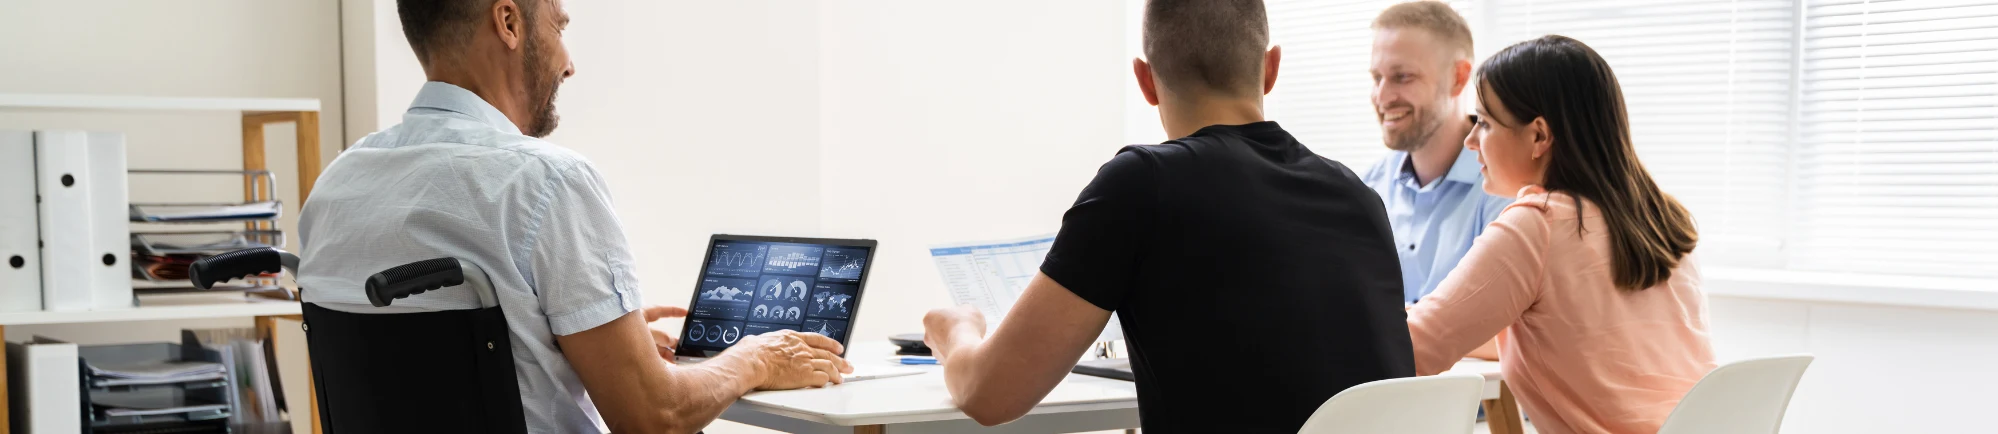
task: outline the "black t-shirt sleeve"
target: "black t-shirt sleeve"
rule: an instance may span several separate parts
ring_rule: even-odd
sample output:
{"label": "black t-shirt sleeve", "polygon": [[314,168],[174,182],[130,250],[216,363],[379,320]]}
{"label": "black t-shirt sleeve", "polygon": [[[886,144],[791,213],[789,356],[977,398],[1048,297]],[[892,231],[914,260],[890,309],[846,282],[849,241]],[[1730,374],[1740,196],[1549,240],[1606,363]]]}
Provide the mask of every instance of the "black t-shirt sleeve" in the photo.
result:
{"label": "black t-shirt sleeve", "polygon": [[1052,247],[1041,266],[1041,272],[1082,298],[1102,309],[1116,311],[1133,287],[1143,252],[1148,251],[1157,197],[1152,158],[1147,151],[1136,148],[1126,148],[1102,167],[1071,208],[1064,214],[1062,226]]}

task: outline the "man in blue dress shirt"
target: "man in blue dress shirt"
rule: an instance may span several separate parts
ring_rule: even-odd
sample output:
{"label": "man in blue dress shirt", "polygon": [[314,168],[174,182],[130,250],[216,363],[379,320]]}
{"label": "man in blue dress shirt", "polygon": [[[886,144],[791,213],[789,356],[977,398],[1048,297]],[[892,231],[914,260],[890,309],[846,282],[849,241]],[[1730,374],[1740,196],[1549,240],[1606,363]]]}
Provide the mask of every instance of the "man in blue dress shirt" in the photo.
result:
{"label": "man in blue dress shirt", "polygon": [[1482,191],[1482,166],[1476,152],[1464,148],[1463,141],[1475,124],[1460,103],[1472,71],[1472,38],[1464,19],[1442,1],[1401,3],[1385,10],[1372,24],[1375,34],[1370,71],[1374,81],[1372,100],[1382,127],[1385,144],[1392,152],[1368,169],[1363,179],[1384,201],[1400,258],[1405,301],[1412,304],[1437,288],[1492,220],[1511,202]]}

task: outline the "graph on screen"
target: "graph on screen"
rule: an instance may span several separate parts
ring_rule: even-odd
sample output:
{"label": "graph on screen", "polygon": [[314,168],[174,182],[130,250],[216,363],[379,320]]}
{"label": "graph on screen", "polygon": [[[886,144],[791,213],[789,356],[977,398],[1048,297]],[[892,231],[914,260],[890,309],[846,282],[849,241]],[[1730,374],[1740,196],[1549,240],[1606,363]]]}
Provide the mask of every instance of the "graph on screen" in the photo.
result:
{"label": "graph on screen", "polygon": [[860,278],[865,266],[867,253],[865,249],[828,248],[825,252],[820,277],[830,279],[856,280]]}
{"label": "graph on screen", "polygon": [[825,248],[808,246],[772,245],[768,249],[767,260],[763,268],[763,272],[768,273],[796,274],[809,274],[818,269]]}
{"label": "graph on screen", "polygon": [[735,277],[755,277],[762,271],[767,250],[769,246],[759,244],[739,243],[717,243],[709,256],[709,263],[707,269],[709,275]]}

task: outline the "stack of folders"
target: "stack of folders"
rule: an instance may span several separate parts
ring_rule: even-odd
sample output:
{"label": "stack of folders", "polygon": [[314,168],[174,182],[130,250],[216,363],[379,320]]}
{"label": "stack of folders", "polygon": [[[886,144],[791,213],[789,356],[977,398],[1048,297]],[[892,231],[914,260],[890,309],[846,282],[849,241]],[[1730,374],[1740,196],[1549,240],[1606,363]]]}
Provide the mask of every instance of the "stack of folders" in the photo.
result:
{"label": "stack of folders", "polygon": [[[199,178],[205,176],[209,179],[242,178],[247,196],[243,202],[201,203],[178,202],[168,203],[131,203],[128,208],[129,222],[133,224],[130,243],[132,259],[130,268],[136,294],[148,295],[226,291],[257,292],[269,297],[291,299],[293,295],[278,287],[276,276],[267,274],[216,287],[198,288],[189,280],[191,264],[205,257],[238,250],[282,246],[285,241],[278,220],[281,216],[281,203],[274,198],[275,180],[268,171],[184,170],[132,170],[131,175],[163,175],[174,178],[167,185],[193,186]],[[244,230],[229,228],[238,225]]]}
{"label": "stack of folders", "polygon": [[231,374],[227,380],[227,401],[230,407],[230,423],[240,426],[268,425],[284,420],[281,414],[284,409],[281,386],[277,379],[274,357],[269,341],[262,339],[254,328],[182,330],[182,348],[198,353],[214,355],[213,361],[219,363]]}
{"label": "stack of folders", "polygon": [[132,277],[150,282],[184,281],[189,279],[189,268],[193,262],[206,257],[237,250],[264,247],[272,247],[283,244],[282,232],[276,231],[251,230],[247,231],[222,231],[159,233],[133,233],[130,238],[133,255]]}
{"label": "stack of folders", "polygon": [[[130,308],[134,305],[129,260],[128,194],[125,139],[118,133],[71,131],[0,131],[0,287],[10,291],[0,291],[0,312],[41,311],[80,311]],[[11,290],[19,288],[40,288],[27,291]]]}

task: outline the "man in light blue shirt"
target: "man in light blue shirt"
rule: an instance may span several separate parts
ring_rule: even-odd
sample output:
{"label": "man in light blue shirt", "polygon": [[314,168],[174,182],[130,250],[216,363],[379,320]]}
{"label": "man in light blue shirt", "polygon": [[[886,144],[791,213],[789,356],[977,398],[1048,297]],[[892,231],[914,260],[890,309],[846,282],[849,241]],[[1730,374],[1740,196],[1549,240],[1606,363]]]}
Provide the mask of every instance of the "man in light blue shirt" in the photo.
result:
{"label": "man in light blue shirt", "polygon": [[1469,30],[1461,16],[1441,1],[1401,3],[1384,11],[1373,23],[1375,34],[1370,72],[1374,80],[1372,100],[1382,126],[1385,144],[1392,152],[1369,168],[1362,179],[1382,197],[1400,257],[1405,301],[1412,303],[1436,289],[1461,260],[1484,229],[1511,201],[1482,192],[1482,166],[1476,152],[1465,149],[1463,141],[1477,123],[1459,103],[1471,75],[1472,42]]}

